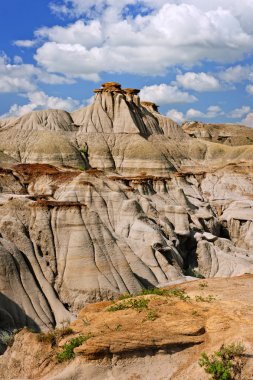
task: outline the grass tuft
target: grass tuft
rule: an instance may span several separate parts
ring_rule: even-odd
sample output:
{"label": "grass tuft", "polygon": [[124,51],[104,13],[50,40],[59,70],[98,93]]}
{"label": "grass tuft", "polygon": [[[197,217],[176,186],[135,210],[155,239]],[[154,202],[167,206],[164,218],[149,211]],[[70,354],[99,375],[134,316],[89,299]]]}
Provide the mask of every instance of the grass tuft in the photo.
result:
{"label": "grass tuft", "polygon": [[137,298],[135,299],[131,299],[127,301],[119,302],[116,304],[114,304],[107,308],[107,311],[112,312],[128,309],[132,308],[138,311],[140,311],[147,308],[148,306],[149,300],[144,298]]}
{"label": "grass tuft", "polygon": [[197,295],[196,297],[195,295],[195,300],[198,302],[203,302],[210,303],[216,300],[216,297],[212,296],[214,295],[209,295],[205,297],[201,296],[202,295]]}
{"label": "grass tuft", "polygon": [[37,338],[38,342],[51,344],[51,346],[54,346],[58,344],[59,340],[65,336],[69,335],[75,332],[69,327],[63,327],[58,329],[57,329],[46,332],[42,332],[37,334]]}
{"label": "grass tuft", "polygon": [[80,346],[94,335],[91,334],[89,334],[86,336],[81,335],[75,338],[72,338],[67,344],[66,342],[62,348],[62,351],[57,353],[56,358],[59,364],[60,363],[73,359],[75,356],[74,350],[75,348]]}

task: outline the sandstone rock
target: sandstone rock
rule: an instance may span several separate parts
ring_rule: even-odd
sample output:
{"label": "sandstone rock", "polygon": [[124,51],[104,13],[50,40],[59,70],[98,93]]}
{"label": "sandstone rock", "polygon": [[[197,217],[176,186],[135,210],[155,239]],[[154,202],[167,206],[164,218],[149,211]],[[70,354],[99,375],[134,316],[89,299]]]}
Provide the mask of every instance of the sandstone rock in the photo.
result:
{"label": "sandstone rock", "polygon": [[[71,323],[72,333],[64,337],[54,347],[47,343],[38,341],[37,334],[30,333],[25,329],[19,332],[15,337],[14,343],[0,359],[0,378],[6,380],[17,378],[23,378],[47,380],[62,380],[91,378],[95,380],[110,379],[130,380],[136,378],[142,380],[150,380],[158,378],[169,378],[173,380],[180,380],[184,378],[191,380],[200,379],[207,380],[209,377],[197,363],[203,350],[209,354],[218,350],[224,344],[230,344],[234,342],[242,342],[246,350],[245,354],[242,359],[244,363],[242,370],[241,377],[246,380],[251,380],[253,365],[251,354],[253,346],[253,340],[252,331],[249,327],[252,320],[252,304],[253,300],[252,285],[252,274],[235,278],[198,280],[167,288],[169,292],[177,290],[178,295],[180,288],[183,295],[189,297],[184,300],[176,296],[156,295],[139,296],[114,303],[108,301],[86,306],[80,312],[77,319]],[[72,339],[81,335],[90,337],[87,341],[75,349],[75,359],[58,364],[55,359],[55,355],[63,349],[63,345]],[[108,311],[108,307],[140,300],[146,300],[146,307],[137,310],[133,307],[115,311]]]}

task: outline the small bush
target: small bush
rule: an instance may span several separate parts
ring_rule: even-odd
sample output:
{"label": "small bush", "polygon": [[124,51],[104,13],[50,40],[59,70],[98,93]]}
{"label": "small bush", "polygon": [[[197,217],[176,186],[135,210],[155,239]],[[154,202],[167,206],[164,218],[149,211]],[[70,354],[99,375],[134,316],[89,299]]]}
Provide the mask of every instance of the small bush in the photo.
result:
{"label": "small bush", "polygon": [[209,285],[205,282],[201,282],[200,284],[199,282],[199,288],[202,289],[209,287],[207,286]]}
{"label": "small bush", "polygon": [[37,335],[37,339],[38,341],[44,343],[48,343],[52,345],[50,346],[54,346],[58,344],[59,340],[65,336],[69,335],[75,332],[69,327],[63,327],[58,329],[57,329],[46,332],[42,332],[38,334]]}
{"label": "small bush", "polygon": [[146,289],[142,291],[142,294],[144,295],[155,294],[153,295],[172,297],[177,297],[184,301],[190,298],[185,292],[185,290],[177,288],[173,289],[168,289],[155,288],[151,289]]}
{"label": "small bush", "polygon": [[123,293],[125,294],[121,294],[118,299],[121,300],[129,299],[129,298],[133,297],[133,295],[128,293]]}
{"label": "small bush", "polygon": [[107,308],[107,311],[112,312],[133,308],[139,311],[148,307],[149,300],[144,298],[135,298],[137,299],[132,299],[124,302],[120,302],[111,306]]}
{"label": "small bush", "polygon": [[82,148],[81,146],[79,150],[81,154],[86,155],[88,150],[88,147],[86,146],[82,146]]}
{"label": "small bush", "polygon": [[160,296],[177,297],[183,300],[186,300],[190,298],[185,292],[185,290],[177,288],[173,289],[152,288],[147,288],[149,289],[143,289],[141,292],[134,294],[125,293],[119,296],[118,300],[125,300],[127,299],[145,295],[155,295]]}
{"label": "small bush", "polygon": [[168,292],[171,292],[167,295],[172,296],[179,298],[181,300],[186,301],[190,299],[190,297],[186,294],[185,290],[181,289],[173,289]]}
{"label": "small bush", "polygon": [[81,345],[93,336],[92,334],[88,334],[87,336],[83,336],[81,335],[77,337],[72,339],[67,343],[65,343],[63,347],[61,352],[57,353],[56,358],[59,363],[69,360],[73,359],[75,356],[74,350],[75,348],[80,346]]}
{"label": "small bush", "polygon": [[205,302],[210,303],[216,300],[216,297],[212,296],[214,295],[209,295],[205,297],[198,295],[196,297],[195,295],[195,300],[198,302]]}
{"label": "small bush", "polygon": [[132,307],[128,305],[130,304],[122,303],[124,302],[120,303],[114,304],[107,308],[106,310],[109,312],[113,312],[121,310],[124,310],[129,308]]}
{"label": "small bush", "polygon": [[146,319],[150,321],[154,321],[155,320],[159,317],[158,313],[154,310],[150,310],[147,315]]}
{"label": "small bush", "polygon": [[124,302],[115,303],[106,309],[111,312],[132,308],[140,311],[148,307],[149,300],[142,297],[136,298],[137,296],[153,295],[171,297],[176,297],[184,301],[191,299],[185,292],[185,290],[177,288],[173,289],[168,289],[153,288],[147,289],[142,290],[142,292],[135,295],[125,294],[119,297],[119,300]]}
{"label": "small bush", "polygon": [[140,298],[136,299],[133,299],[131,302],[131,307],[137,310],[139,310],[139,311],[148,307],[149,300],[144,298]]}
{"label": "small bush", "polygon": [[0,332],[0,341],[4,346],[8,346],[8,347],[12,346],[12,345],[14,341],[14,339],[15,331],[11,332],[6,330],[4,330]]}
{"label": "small bush", "polygon": [[204,368],[205,372],[213,376],[209,379],[220,380],[232,380],[236,378],[241,372],[242,366],[242,362],[240,358],[245,351],[245,346],[241,343],[233,343],[227,346],[222,345],[220,350],[209,356],[204,352],[201,354],[201,358],[199,360],[199,365]]}

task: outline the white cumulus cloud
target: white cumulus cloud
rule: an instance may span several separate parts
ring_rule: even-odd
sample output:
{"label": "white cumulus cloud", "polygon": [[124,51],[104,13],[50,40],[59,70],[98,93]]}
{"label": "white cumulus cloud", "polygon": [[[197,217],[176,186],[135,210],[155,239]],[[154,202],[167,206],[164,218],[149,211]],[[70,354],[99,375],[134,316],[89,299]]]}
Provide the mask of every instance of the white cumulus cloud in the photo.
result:
{"label": "white cumulus cloud", "polygon": [[250,109],[250,107],[248,106],[243,106],[239,108],[236,108],[229,113],[227,117],[236,119],[240,119],[241,118],[248,113],[249,113]]}
{"label": "white cumulus cloud", "polygon": [[242,123],[243,124],[249,127],[253,128],[253,112],[251,112],[247,114],[245,118],[241,121]]}
{"label": "white cumulus cloud", "polygon": [[[66,11],[71,10],[78,15],[86,14],[85,20],[79,20],[65,27],[57,26],[50,28],[43,28],[37,31],[37,37],[46,39],[38,49],[35,57],[38,63],[50,72],[61,73],[69,77],[77,77],[97,81],[101,72],[138,74],[147,75],[164,75],[172,65],[192,65],[204,60],[220,62],[232,62],[241,58],[253,49],[253,34],[245,26],[243,17],[238,12],[238,7],[231,7],[226,1],[223,8],[216,1],[214,6],[204,7],[201,2],[193,2],[173,1],[169,2],[133,1],[128,0],[122,1],[115,0],[99,1],[67,0],[56,4]],[[138,15],[134,17],[130,14],[126,17],[123,12],[126,5],[136,5],[137,3],[155,8],[151,13]],[[201,90],[207,86],[216,89],[218,85],[217,80],[206,74],[194,79],[197,87]]]}
{"label": "white cumulus cloud", "polygon": [[209,119],[218,117],[224,115],[224,111],[218,106],[216,105],[212,105],[208,107],[206,112],[203,112],[197,109],[191,108],[187,110],[185,114],[182,112],[175,109],[169,110],[166,115],[174,120],[179,123],[183,123],[182,122],[187,120],[200,121],[204,119]]}
{"label": "white cumulus cloud", "polygon": [[151,101],[160,105],[165,104],[184,103],[188,103],[197,101],[197,98],[195,96],[191,95],[187,92],[181,91],[178,87],[174,85],[160,84],[161,85],[144,86],[140,92],[140,96],[142,100]]}
{"label": "white cumulus cloud", "polygon": [[64,99],[57,97],[49,96],[42,91],[37,91],[28,93],[24,96],[28,99],[28,103],[21,106],[17,104],[12,105],[7,113],[0,117],[6,118],[16,116],[20,116],[32,111],[40,109],[60,109],[64,110],[71,111],[76,108],[80,105],[79,101],[75,100],[70,97]]}
{"label": "white cumulus cloud", "polygon": [[36,40],[17,40],[13,43],[17,46],[20,47],[28,48],[32,47],[36,44]]}
{"label": "white cumulus cloud", "polygon": [[219,73],[219,77],[223,80],[230,83],[235,83],[240,82],[246,80],[253,81],[253,65],[236,65],[228,68],[226,70]]}
{"label": "white cumulus cloud", "polygon": [[186,115],[186,119],[203,118],[216,118],[216,117],[224,115],[224,113],[222,109],[218,106],[216,105],[212,105],[208,107],[206,113],[200,111],[192,108],[187,111]]}
{"label": "white cumulus cloud", "polygon": [[175,109],[173,109],[169,110],[166,114],[166,116],[170,118],[176,122],[180,124],[184,122],[185,120],[184,114],[181,112]]}
{"label": "white cumulus cloud", "polygon": [[246,88],[246,90],[248,94],[253,95],[253,85],[249,84],[251,85],[247,85]]}
{"label": "white cumulus cloud", "polygon": [[11,64],[9,59],[5,56],[0,56],[0,93],[23,93],[35,91],[39,82],[43,83],[54,84],[73,83],[73,80],[64,77],[60,75],[48,73],[46,71],[39,68],[31,64],[23,64],[22,60],[19,56],[14,57],[14,64]]}
{"label": "white cumulus cloud", "polygon": [[103,40],[101,23],[97,20],[92,20],[89,24],[85,24],[83,20],[79,20],[75,22],[75,23],[65,27],[59,26],[55,26],[51,28],[44,27],[36,31],[35,34],[37,37],[46,38],[50,41],[53,41],[57,43],[74,44],[81,44],[87,48],[99,45]]}
{"label": "white cumulus cloud", "polygon": [[194,90],[199,92],[212,91],[219,90],[220,88],[220,84],[218,80],[213,76],[209,74],[207,74],[203,72],[199,73],[191,72],[186,72],[188,73],[178,75],[176,76],[176,80],[177,84],[187,89],[189,89]]}

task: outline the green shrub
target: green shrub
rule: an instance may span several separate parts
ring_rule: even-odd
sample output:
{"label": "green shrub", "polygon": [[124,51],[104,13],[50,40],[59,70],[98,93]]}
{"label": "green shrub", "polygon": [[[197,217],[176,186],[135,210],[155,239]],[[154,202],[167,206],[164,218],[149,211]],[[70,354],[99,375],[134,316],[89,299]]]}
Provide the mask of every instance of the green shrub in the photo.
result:
{"label": "green shrub", "polygon": [[154,310],[150,310],[147,315],[146,319],[150,321],[154,321],[155,320],[159,317],[158,313]]}
{"label": "green shrub", "polygon": [[88,147],[86,146],[82,146],[82,148],[81,146],[79,150],[81,154],[86,155],[87,153]]}
{"label": "green shrub", "polygon": [[122,302],[120,303],[114,304],[110,306],[106,309],[109,312],[113,312],[121,310],[124,310],[129,308],[132,307],[128,304]]}
{"label": "green shrub", "polygon": [[131,307],[137,310],[141,310],[144,309],[148,307],[149,300],[144,298],[136,298],[138,299],[134,299],[129,303],[131,303]]}
{"label": "green shrub", "polygon": [[14,339],[15,331],[11,332],[6,330],[4,330],[0,332],[0,342],[5,346],[9,346],[9,347],[13,345]]}
{"label": "green shrub", "polygon": [[59,341],[63,337],[71,334],[74,333],[73,329],[72,329],[69,327],[63,327],[58,329],[57,329],[46,332],[42,332],[37,334],[37,339],[38,341],[44,343],[48,343],[52,345],[50,346],[56,346]]}
{"label": "green shrub", "polygon": [[56,358],[59,363],[69,360],[73,359],[75,356],[74,350],[75,348],[80,346],[81,345],[93,336],[92,334],[88,334],[87,336],[83,336],[81,335],[75,338],[72,338],[67,344],[66,342],[62,348],[62,351],[57,353]]}
{"label": "green shrub", "polygon": [[116,303],[118,304],[114,304],[107,308],[107,311],[111,312],[115,312],[115,311],[128,309],[132,308],[137,310],[140,311],[148,307],[149,300],[144,298],[135,298],[137,299],[132,299],[127,301]]}
{"label": "green shrub", "polygon": [[123,293],[125,294],[121,294],[118,299],[121,300],[129,299],[129,298],[133,297],[133,294],[127,293]]}
{"label": "green shrub", "polygon": [[199,284],[199,288],[202,289],[209,287],[208,286],[207,282],[202,282],[200,283]]}
{"label": "green shrub", "polygon": [[190,267],[188,268],[184,271],[184,273],[187,277],[188,276],[194,277],[202,279],[206,278],[197,271],[191,267]]}
{"label": "green shrub", "polygon": [[155,295],[160,296],[177,297],[183,300],[189,299],[190,298],[185,292],[185,290],[177,288],[173,289],[153,288],[149,288],[147,289],[143,289],[141,292],[133,294],[125,293],[119,296],[118,300],[125,300],[127,299],[145,295]]}
{"label": "green shrub", "polygon": [[241,373],[242,365],[240,358],[245,351],[245,346],[241,343],[233,343],[227,346],[222,345],[220,350],[209,356],[204,352],[201,354],[201,358],[199,360],[199,365],[204,368],[205,372],[212,376],[209,380],[232,380],[236,377]]}
{"label": "green shrub", "polygon": [[185,290],[181,289],[172,289],[171,291],[170,289],[168,296],[171,296],[176,297],[184,301],[186,301],[190,299],[190,297],[186,294]]}
{"label": "green shrub", "polygon": [[198,302],[205,302],[210,303],[216,300],[216,297],[212,296],[214,295],[209,295],[205,297],[198,295],[196,297],[195,295],[195,300]]}

